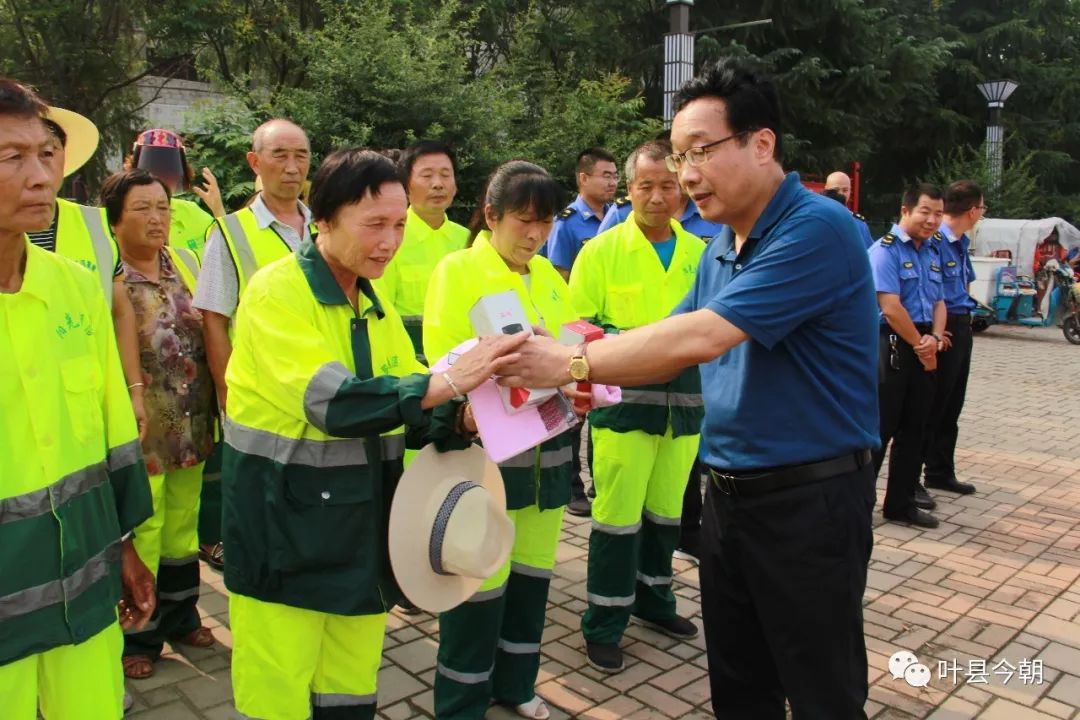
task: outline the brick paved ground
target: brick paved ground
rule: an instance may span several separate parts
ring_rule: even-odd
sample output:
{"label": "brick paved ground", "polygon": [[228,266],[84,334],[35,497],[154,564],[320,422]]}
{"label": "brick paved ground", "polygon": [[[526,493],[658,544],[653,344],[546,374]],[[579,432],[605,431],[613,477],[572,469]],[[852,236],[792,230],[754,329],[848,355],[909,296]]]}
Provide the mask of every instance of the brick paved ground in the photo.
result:
{"label": "brick paved ground", "polygon": [[[925,531],[875,520],[875,545],[866,596],[866,629],[872,686],[866,712],[871,718],[893,720],[903,718],[1018,720],[1080,717],[1080,402],[1080,348],[1066,344],[1059,330],[994,329],[976,339],[973,375],[961,428],[958,468],[962,477],[977,484],[979,493],[963,498],[938,494],[940,529]],[[584,605],[588,524],[568,516],[551,593],[539,692],[551,704],[553,718],[703,719],[711,717],[703,641],[684,644],[632,625],[624,642],[629,666],[618,676],[603,676],[587,666],[578,626]],[[201,609],[221,642],[219,649],[168,654],[152,679],[128,683],[137,703],[130,717],[160,720],[222,720],[231,716],[227,603],[220,576],[205,570]],[[391,614],[379,686],[380,719],[430,718],[438,622],[426,615],[410,618]],[[912,650],[933,672],[929,688],[915,689],[888,673],[888,657],[898,649]],[[676,560],[678,606],[700,624],[697,568]],[[1022,683],[1018,674],[1009,679],[1002,659],[1018,670],[1022,660],[1042,660],[1043,682]],[[971,661],[987,660],[987,683],[968,682]],[[939,661],[959,666],[956,680],[939,678]],[[487,718],[516,717],[496,707]]]}

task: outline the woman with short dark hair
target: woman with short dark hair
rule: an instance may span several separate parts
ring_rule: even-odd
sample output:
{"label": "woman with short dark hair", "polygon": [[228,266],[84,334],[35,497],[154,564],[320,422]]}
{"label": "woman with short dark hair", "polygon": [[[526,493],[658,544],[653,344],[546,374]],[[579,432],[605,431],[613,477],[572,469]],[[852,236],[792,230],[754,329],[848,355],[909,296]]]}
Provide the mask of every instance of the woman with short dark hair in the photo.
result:
{"label": "woman with short dark hair", "polygon": [[154,515],[137,528],[134,541],[137,553],[158,580],[158,612],[144,631],[126,634],[123,662],[126,677],[149,678],[165,642],[207,648],[215,642],[210,629],[202,625],[196,606],[199,593],[197,526],[203,467],[213,445],[214,412],[213,387],[207,363],[200,312],[191,306],[199,266],[195,254],[186,249],[167,246],[170,226],[170,192],[165,182],[139,169],[117,173],[106,180],[100,192],[107,219],[117,241],[125,273],[123,282],[134,310],[148,427],[142,448],[150,478]]}

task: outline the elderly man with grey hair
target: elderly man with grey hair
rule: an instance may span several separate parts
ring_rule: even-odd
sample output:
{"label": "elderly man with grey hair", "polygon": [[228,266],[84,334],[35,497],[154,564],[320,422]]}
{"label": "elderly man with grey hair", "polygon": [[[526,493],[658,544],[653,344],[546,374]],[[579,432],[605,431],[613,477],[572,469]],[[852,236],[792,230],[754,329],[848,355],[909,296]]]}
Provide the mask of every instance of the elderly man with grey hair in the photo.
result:
{"label": "elderly man with grey hair", "polygon": [[[253,133],[252,148],[247,154],[248,165],[261,181],[262,189],[249,206],[220,218],[210,227],[193,305],[203,312],[206,352],[222,415],[226,413],[227,391],[224,375],[232,350],[229,328],[240,298],[253,274],[262,267],[295,251],[303,242],[311,239],[311,213],[299,198],[310,167],[310,143],[303,129],[287,119],[272,119],[259,126]],[[214,481],[215,465],[220,465],[220,454],[216,452],[207,462],[200,516],[200,557],[216,567],[222,567],[220,483]]]}

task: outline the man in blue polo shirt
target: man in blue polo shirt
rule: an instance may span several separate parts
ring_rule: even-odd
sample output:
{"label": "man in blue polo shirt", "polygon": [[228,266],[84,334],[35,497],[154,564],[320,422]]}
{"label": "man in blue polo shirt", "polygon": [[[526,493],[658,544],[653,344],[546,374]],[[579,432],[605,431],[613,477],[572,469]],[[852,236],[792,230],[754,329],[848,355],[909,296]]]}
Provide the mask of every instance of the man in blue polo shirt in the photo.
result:
{"label": "man in blue polo shirt", "polygon": [[946,316],[942,292],[942,262],[938,232],[944,208],[941,190],[926,183],[909,187],[903,194],[900,221],[868,250],[880,311],[880,329],[878,367],[881,445],[874,455],[875,467],[879,472],[891,439],[886,495],[882,511],[886,519],[932,528],[938,527],[938,519],[924,510],[932,510],[937,503],[919,485],[927,420],[933,399],[937,354],[942,350]]}
{"label": "man in blue polo shirt", "polygon": [[714,715],[721,718],[783,719],[787,699],[795,717],[863,718],[868,689],[861,607],[872,541],[871,516],[875,495],[871,451],[878,443],[877,389],[874,363],[878,330],[868,256],[844,207],[804,189],[796,173],[785,174],[779,162],[781,138],[779,102],[773,82],[732,60],[711,64],[676,94],[670,163],[704,218],[729,226],[706,248],[694,287],[673,317],[585,346],[567,349],[546,338],[532,338],[520,348],[520,359],[504,368],[503,384],[554,388],[574,379],[633,386],[672,377],[682,368],[700,363],[705,406],[703,459],[711,473],[704,516],[701,567],[702,605]]}
{"label": "man in blue polo shirt", "polygon": [[964,403],[973,347],[971,323],[971,314],[976,304],[969,292],[969,286],[975,276],[969,253],[970,241],[967,234],[982,217],[985,211],[983,192],[977,184],[969,180],[960,180],[949,185],[944,194],[944,218],[940,227],[944,299],[947,317],[943,340],[947,349],[938,356],[937,383],[924,445],[925,481],[927,487],[962,494],[975,493],[975,486],[956,479],[954,457],[958,433],[958,422]]}

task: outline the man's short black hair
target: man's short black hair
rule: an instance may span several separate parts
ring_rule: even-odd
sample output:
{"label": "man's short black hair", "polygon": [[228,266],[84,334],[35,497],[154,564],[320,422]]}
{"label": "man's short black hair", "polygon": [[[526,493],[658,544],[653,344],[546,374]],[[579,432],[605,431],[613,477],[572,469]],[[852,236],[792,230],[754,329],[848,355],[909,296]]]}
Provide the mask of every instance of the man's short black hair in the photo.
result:
{"label": "man's short black hair", "polygon": [[47,107],[44,101],[28,86],[6,77],[0,77],[0,116],[13,116],[25,118],[34,117],[42,117],[47,111]]}
{"label": "man's short black hair", "polygon": [[172,198],[167,184],[143,169],[132,169],[115,173],[105,180],[100,191],[100,201],[105,208],[108,222],[110,226],[118,224],[122,217],[123,209],[126,198],[132,188],[157,183],[164,189],[167,198]]}
{"label": "man's short black hair", "polygon": [[617,163],[615,156],[607,150],[597,147],[592,147],[584,150],[578,155],[576,163],[576,173],[581,174],[581,173],[590,174],[593,170],[598,162],[606,162]]}
{"label": "man's short black hair", "polygon": [[365,195],[378,196],[382,186],[388,183],[403,184],[395,166],[386,156],[366,148],[349,148],[334,151],[323,160],[312,181],[309,206],[314,220],[331,221],[341,207],[359,202]]}
{"label": "man's short black hair", "polygon": [[[774,82],[766,75],[757,71],[734,59],[727,58],[708,65],[694,78],[683,85],[675,94],[673,103],[676,114],[694,100],[705,98],[716,98],[723,101],[726,109],[726,121],[733,134],[746,133],[762,129],[770,129],[775,136],[774,158],[780,160],[782,152],[781,114],[779,98]],[[745,145],[748,139],[744,136],[738,141]]]}
{"label": "man's short black hair", "polygon": [[944,212],[949,215],[960,215],[979,205],[984,197],[984,193],[978,184],[970,180],[960,180],[950,184],[946,189],[944,195]]}
{"label": "man's short black hair", "polygon": [[918,204],[920,198],[925,195],[932,200],[943,200],[943,194],[940,188],[936,185],[929,183],[918,183],[907,186],[904,191],[902,198],[902,207],[906,207],[910,210],[915,208]]}
{"label": "man's short black hair", "polygon": [[435,140],[421,140],[400,151],[398,162],[403,182],[407,188],[410,181],[413,167],[418,159],[424,156],[441,154],[448,157],[456,175],[457,170],[456,157],[450,145],[444,142]]}

